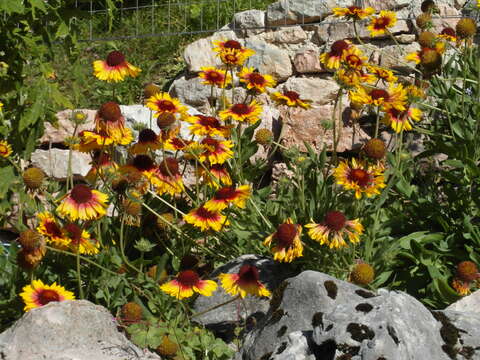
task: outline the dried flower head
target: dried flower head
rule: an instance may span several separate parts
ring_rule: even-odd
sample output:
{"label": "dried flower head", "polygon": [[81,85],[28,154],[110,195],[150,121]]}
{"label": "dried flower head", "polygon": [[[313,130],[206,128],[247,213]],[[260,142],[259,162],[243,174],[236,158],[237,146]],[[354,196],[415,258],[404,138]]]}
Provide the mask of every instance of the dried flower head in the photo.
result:
{"label": "dried flower head", "polygon": [[480,273],[479,273],[477,265],[471,261],[462,261],[464,262],[460,262],[457,266],[457,272],[456,274],[459,279],[466,282],[470,282],[474,281],[480,277]]}
{"label": "dried flower head", "polygon": [[416,23],[419,28],[423,30],[424,30],[431,27],[432,25],[432,18],[430,13],[421,13],[416,19]]}
{"label": "dried flower head", "polygon": [[45,176],[44,172],[39,168],[37,167],[32,167],[25,170],[22,175],[23,180],[27,188],[33,190],[37,189],[41,187]]}
{"label": "dried flower head", "polygon": [[137,322],[141,320],[142,318],[142,310],[141,306],[134,302],[128,302],[122,306],[121,311],[122,320],[126,322]]}
{"label": "dried flower head", "polygon": [[373,159],[378,160],[383,159],[386,153],[386,148],[385,144],[383,140],[376,138],[372,138],[374,139],[371,139],[364,145],[363,150],[366,156]]}
{"label": "dried flower head", "polygon": [[372,266],[366,263],[360,263],[356,265],[355,266],[350,275],[350,277],[351,281],[359,285],[367,285],[373,281],[374,277],[374,270]]}
{"label": "dried flower head", "polygon": [[473,37],[476,33],[477,28],[474,20],[470,18],[463,18],[458,21],[458,22],[456,26],[456,32],[459,39],[465,39],[471,37]]}
{"label": "dried flower head", "polygon": [[40,247],[43,241],[43,239],[41,235],[36,231],[29,229],[26,230],[20,233],[18,241],[22,247],[22,249],[28,252],[31,252],[35,250]]}
{"label": "dried flower head", "polygon": [[417,42],[423,47],[430,48],[434,48],[435,44],[437,38],[435,34],[429,31],[423,31],[419,36]]}
{"label": "dried flower head", "polygon": [[273,139],[273,133],[269,129],[263,128],[261,129],[259,129],[255,134],[255,138],[256,142],[262,145],[268,145]]}

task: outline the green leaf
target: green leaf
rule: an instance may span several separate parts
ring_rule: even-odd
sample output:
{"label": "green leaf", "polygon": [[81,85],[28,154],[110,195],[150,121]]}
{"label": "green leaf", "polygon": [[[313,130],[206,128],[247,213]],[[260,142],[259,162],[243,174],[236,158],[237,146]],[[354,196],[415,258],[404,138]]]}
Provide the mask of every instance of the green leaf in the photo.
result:
{"label": "green leaf", "polygon": [[0,168],[0,199],[3,199],[7,193],[11,185],[15,180],[16,179],[13,166],[5,166],[7,167]]}
{"label": "green leaf", "polygon": [[15,0],[0,0],[0,11],[4,11],[9,15],[13,13],[23,13],[25,12],[25,8],[23,4],[23,1]]}

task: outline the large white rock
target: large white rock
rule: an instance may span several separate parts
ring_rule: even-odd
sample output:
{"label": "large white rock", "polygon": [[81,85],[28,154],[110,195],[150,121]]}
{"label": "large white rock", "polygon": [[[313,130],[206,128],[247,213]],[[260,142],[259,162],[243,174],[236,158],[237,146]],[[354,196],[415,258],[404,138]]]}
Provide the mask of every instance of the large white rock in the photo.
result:
{"label": "large white rock", "polygon": [[[58,180],[63,180],[67,178],[68,174],[68,168],[69,150],[54,148],[47,150],[36,149],[31,156],[31,160],[32,164],[42,169],[45,173],[47,175]],[[90,161],[91,163],[91,158],[88,154],[75,151],[71,151],[71,169],[73,176],[85,176],[91,168]]]}

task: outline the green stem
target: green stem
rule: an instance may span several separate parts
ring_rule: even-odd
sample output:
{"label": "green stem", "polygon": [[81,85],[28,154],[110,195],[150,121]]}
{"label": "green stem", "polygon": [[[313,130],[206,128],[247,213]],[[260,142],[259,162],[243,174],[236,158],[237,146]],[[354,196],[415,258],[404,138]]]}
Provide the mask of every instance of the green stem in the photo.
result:
{"label": "green stem", "polygon": [[218,304],[203,311],[194,314],[189,318],[192,318],[200,316],[205,314],[206,313],[214,310],[221,307],[233,302],[239,299],[241,295],[237,295],[237,296],[225,302]]}
{"label": "green stem", "polygon": [[353,23],[354,30],[355,36],[359,44],[364,45],[363,41],[360,38],[358,34],[356,24],[356,20],[354,20]]}
{"label": "green stem", "polygon": [[80,252],[79,245],[77,246],[76,259],[76,273],[78,287],[80,300],[81,299],[84,299],[84,294],[81,281],[81,275],[80,256]]}
{"label": "green stem", "polygon": [[133,270],[138,273],[141,271],[135,267],[130,263],[125,254],[125,250],[124,231],[124,217],[122,214],[121,218],[120,233],[120,247],[121,257],[126,266],[127,266]]}
{"label": "green stem", "polygon": [[376,118],[375,130],[374,137],[377,138],[378,138],[379,127],[380,117],[380,109],[381,108],[377,107]]}

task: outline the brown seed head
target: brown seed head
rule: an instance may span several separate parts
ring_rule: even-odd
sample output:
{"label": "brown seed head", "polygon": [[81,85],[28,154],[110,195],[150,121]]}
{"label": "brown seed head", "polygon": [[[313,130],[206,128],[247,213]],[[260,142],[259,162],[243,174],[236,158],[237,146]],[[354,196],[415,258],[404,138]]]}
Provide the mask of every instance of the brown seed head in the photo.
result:
{"label": "brown seed head", "polygon": [[458,21],[458,22],[456,26],[456,32],[459,39],[465,39],[471,37],[475,35],[477,30],[476,24],[474,20],[470,18],[463,18]]}
{"label": "brown seed head", "polygon": [[123,210],[124,210],[126,214],[133,216],[138,216],[141,214],[142,206],[140,202],[129,200],[131,199],[125,199],[122,203]]}
{"label": "brown seed head", "polygon": [[148,83],[144,88],[144,97],[147,99],[155,95],[156,94],[161,92],[161,88],[157,85],[153,83]]}
{"label": "brown seed head", "polygon": [[374,280],[374,270],[371,265],[365,263],[361,263],[356,265],[355,266],[350,275],[351,281],[359,285],[367,285]]}
{"label": "brown seed head", "polygon": [[167,356],[174,356],[177,352],[179,348],[177,343],[176,343],[171,340],[170,339],[168,335],[164,335],[162,341],[162,343],[157,347],[157,351],[160,355]]}
{"label": "brown seed head", "polygon": [[170,226],[167,222],[167,221],[170,223],[174,223],[175,221],[174,215],[171,213],[164,213],[159,215],[161,215],[161,217],[157,217],[156,223],[157,227],[161,230],[165,230],[169,228]]}
{"label": "brown seed head", "polygon": [[431,71],[436,70],[440,68],[442,62],[442,58],[440,54],[435,50],[431,49],[424,49],[422,52],[420,57],[422,66],[427,70]]}
{"label": "brown seed head", "polygon": [[116,102],[110,101],[111,102],[104,103],[100,108],[98,111],[98,115],[105,121],[116,121],[122,116],[121,111],[119,106]]}
{"label": "brown seed head", "polygon": [[480,274],[476,265],[476,264],[471,261],[462,261],[464,262],[460,262],[457,266],[457,277],[461,280],[467,282],[471,282],[479,278],[480,278]]}
{"label": "brown seed head", "polygon": [[256,142],[262,145],[266,145],[270,143],[273,139],[273,134],[269,129],[263,128],[261,129],[260,129],[256,132],[255,137]]}
{"label": "brown seed head", "polygon": [[141,320],[142,318],[142,308],[137,303],[133,302],[129,302],[129,303],[124,304],[121,309],[121,313],[122,319],[126,321],[127,322],[137,322]]}
{"label": "brown seed head", "polygon": [[173,113],[169,112],[165,112],[161,114],[160,114],[158,118],[157,119],[157,124],[159,128],[163,130],[168,128],[173,124],[175,123],[176,119],[175,115]]}
{"label": "brown seed head", "polygon": [[423,31],[419,36],[417,41],[422,47],[427,48],[434,48],[436,39],[436,35],[433,33],[429,31]]}
{"label": "brown seed head", "polygon": [[33,190],[40,188],[42,184],[45,177],[45,176],[44,172],[40,169],[36,167],[33,167],[26,169],[22,175],[23,179],[24,182],[27,188]]}
{"label": "brown seed head", "polygon": [[432,18],[430,13],[421,13],[416,19],[416,23],[419,28],[423,30],[427,29],[428,28],[432,25]]}
{"label": "brown seed head", "polygon": [[386,152],[386,148],[385,143],[381,140],[377,138],[372,138],[374,139],[371,139],[364,145],[363,150],[366,156],[373,159],[378,160],[382,159],[385,156]]}
{"label": "brown seed head", "polygon": [[20,233],[19,238],[18,240],[21,245],[23,250],[27,252],[31,252],[40,247],[43,241],[43,239],[41,235],[37,232],[33,230],[29,229]]}
{"label": "brown seed head", "polygon": [[432,0],[426,0],[422,2],[421,7],[421,11],[425,13],[430,13],[434,11],[435,11],[436,7],[435,2]]}

